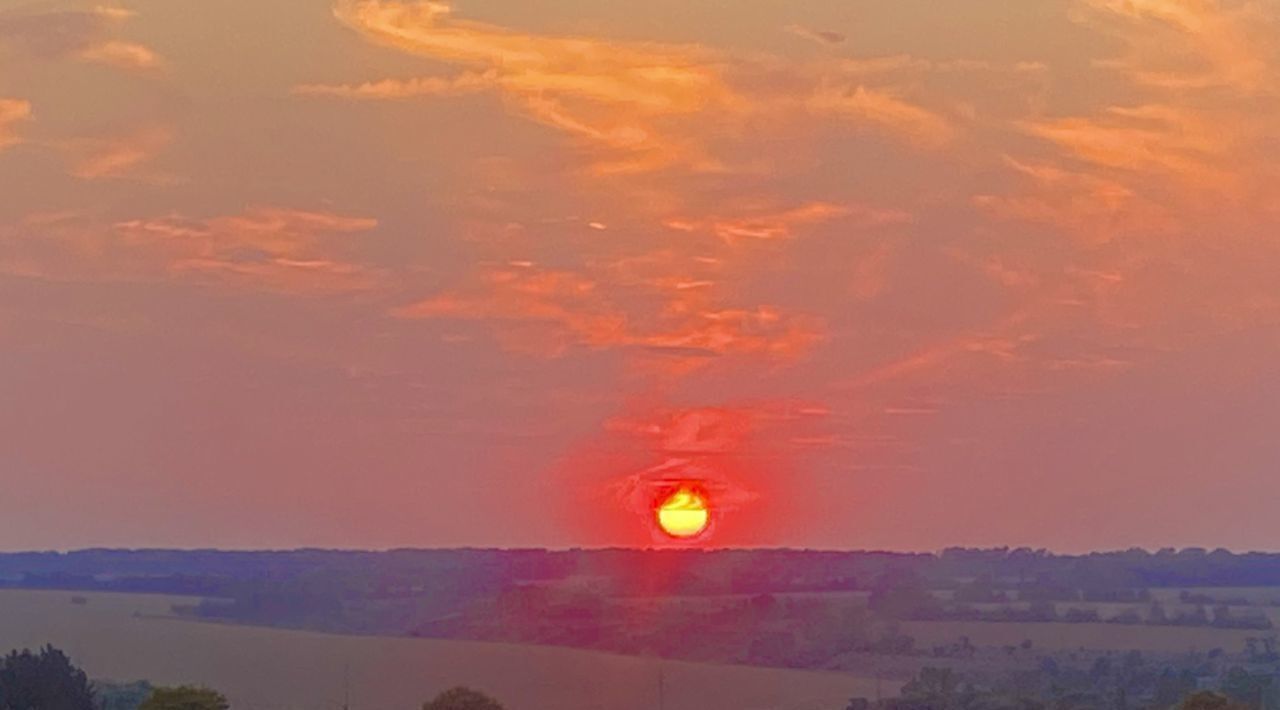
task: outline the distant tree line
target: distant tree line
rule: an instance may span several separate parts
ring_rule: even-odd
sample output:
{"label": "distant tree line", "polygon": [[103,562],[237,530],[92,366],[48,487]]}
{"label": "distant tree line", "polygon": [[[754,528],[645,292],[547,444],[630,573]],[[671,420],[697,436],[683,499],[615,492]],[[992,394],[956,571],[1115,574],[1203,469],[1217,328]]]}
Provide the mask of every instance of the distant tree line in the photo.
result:
{"label": "distant tree line", "polygon": [[1253,674],[1238,666],[1230,668],[1217,689],[1199,689],[1196,672],[1191,669],[1160,668],[1147,662],[1140,653],[1132,652],[1115,661],[1108,656],[1100,657],[1088,671],[1073,671],[1047,666],[1035,672],[1011,671],[993,681],[977,682],[949,668],[925,667],[905,685],[897,697],[879,700],[853,698],[845,710],[1274,710],[1280,707],[1280,691],[1270,674]]}
{"label": "distant tree line", "polygon": [[[258,552],[127,550],[0,554],[0,586],[155,592],[196,595],[174,607],[179,614],[243,623],[338,632],[524,642],[688,658],[813,668],[846,653],[898,654],[907,645],[901,636],[877,633],[884,624],[920,620],[1095,623],[1196,626],[1267,630],[1273,622],[1257,608],[1280,599],[1256,598],[1247,612],[1198,589],[1157,590],[1168,585],[1280,586],[1280,555],[1195,549],[1055,555],[1042,550],[949,548],[938,554],[788,550],[396,550],[384,552],[309,550]],[[677,598],[696,602],[713,597],[714,603],[690,605],[705,626],[717,632],[692,639],[665,627],[671,615],[657,615],[651,623],[636,624],[624,607],[644,603],[655,609]],[[829,599],[828,609],[806,608],[802,592]],[[1089,604],[1120,602],[1126,607],[1100,612]]]}
{"label": "distant tree line", "polygon": [[950,548],[938,554],[788,550],[495,550],[485,549],[361,551],[303,550],[273,552],[140,550],[87,550],[65,553],[0,553],[0,586],[184,593],[206,596],[235,596],[236,586],[282,580],[342,580],[346,591],[380,599],[419,595],[424,578],[456,576],[478,585],[589,576],[616,579],[638,593],[745,593],[866,589],[888,573],[916,575],[936,589],[957,589],[979,583],[1018,590],[1021,599],[1108,601],[1143,601],[1141,589],[1167,587],[1245,587],[1280,586],[1280,554],[1168,548],[1153,552],[1138,549],[1082,555],[1058,555],[1028,548]]}
{"label": "distant tree line", "polygon": [[[904,620],[938,620],[1006,622],[1045,622],[1143,624],[1163,626],[1212,626],[1222,628],[1265,630],[1273,628],[1272,619],[1261,613],[1242,615],[1232,611],[1230,602],[1247,605],[1246,599],[1218,599],[1212,596],[1183,590],[1178,598],[1183,605],[1192,607],[1170,614],[1147,588],[1118,587],[1104,590],[1096,586],[1077,588],[1056,584],[1037,585],[1032,583],[1001,589],[989,575],[983,575],[954,588],[949,599],[938,597],[936,584],[910,569],[895,569],[887,572],[870,585],[869,607],[887,617]],[[1060,612],[1057,605],[1093,602],[1122,603],[1145,608],[1145,615],[1132,608],[1103,617],[1096,608],[1069,606]]]}

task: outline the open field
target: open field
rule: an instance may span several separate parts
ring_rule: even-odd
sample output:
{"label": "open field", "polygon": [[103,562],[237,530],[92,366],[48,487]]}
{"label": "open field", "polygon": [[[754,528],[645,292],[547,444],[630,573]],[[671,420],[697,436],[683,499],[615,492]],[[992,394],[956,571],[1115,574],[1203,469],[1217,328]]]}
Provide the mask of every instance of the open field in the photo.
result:
{"label": "open field", "polygon": [[[354,710],[409,710],[445,687],[465,683],[493,693],[514,710],[650,710],[657,707],[658,679],[663,676],[667,710],[842,710],[850,696],[875,696],[876,681],[840,674],[662,661],[567,649],[424,639],[342,636],[264,628],[190,622],[171,617],[170,604],[190,599],[143,595],[0,590],[0,649],[53,643],[67,651],[92,677],[117,680],[147,679],[160,684],[202,683],[226,692],[236,710],[340,708],[346,667]],[[895,693],[898,686],[886,681],[882,692]],[[72,603],[72,596],[84,597],[87,603]]]}
{"label": "open field", "polygon": [[1218,647],[1230,652],[1240,652],[1244,647],[1246,638],[1259,636],[1269,632],[1254,630],[1094,623],[949,621],[910,621],[899,624],[901,632],[914,638],[919,646],[953,643],[962,636],[967,636],[973,644],[980,646],[1016,645],[1029,638],[1035,648],[1045,650],[1066,650],[1081,649],[1121,651],[1136,650],[1178,653],[1194,650],[1205,651]]}
{"label": "open field", "polygon": [[1280,604],[1280,587],[1257,586],[1255,587],[1197,587],[1175,588],[1154,588],[1150,590],[1153,597],[1162,601],[1176,603],[1184,592],[1236,605],[1241,601],[1257,606],[1268,606]]}

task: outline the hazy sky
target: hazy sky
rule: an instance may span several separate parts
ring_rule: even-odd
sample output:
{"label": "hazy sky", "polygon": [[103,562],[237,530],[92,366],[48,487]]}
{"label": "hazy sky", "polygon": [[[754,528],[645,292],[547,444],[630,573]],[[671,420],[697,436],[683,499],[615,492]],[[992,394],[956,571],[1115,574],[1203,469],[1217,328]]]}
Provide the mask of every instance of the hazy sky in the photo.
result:
{"label": "hazy sky", "polygon": [[392,0],[142,0],[77,4],[0,0],[0,546],[355,546],[648,544],[649,532],[636,509],[657,480],[701,480],[721,510],[714,544],[923,549],[952,545],[1280,547],[1280,5],[1280,0],[735,0],[401,2]]}

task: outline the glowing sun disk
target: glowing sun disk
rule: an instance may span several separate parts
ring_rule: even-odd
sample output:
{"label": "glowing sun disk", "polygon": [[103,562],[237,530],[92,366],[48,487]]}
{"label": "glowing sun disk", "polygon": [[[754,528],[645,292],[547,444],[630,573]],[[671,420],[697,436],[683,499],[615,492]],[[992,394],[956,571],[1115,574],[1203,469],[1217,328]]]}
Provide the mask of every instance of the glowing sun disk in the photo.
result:
{"label": "glowing sun disk", "polygon": [[658,525],[666,534],[676,538],[686,539],[696,537],[705,531],[709,522],[709,511],[707,501],[703,494],[690,488],[680,488],[670,495],[657,506],[655,512]]}

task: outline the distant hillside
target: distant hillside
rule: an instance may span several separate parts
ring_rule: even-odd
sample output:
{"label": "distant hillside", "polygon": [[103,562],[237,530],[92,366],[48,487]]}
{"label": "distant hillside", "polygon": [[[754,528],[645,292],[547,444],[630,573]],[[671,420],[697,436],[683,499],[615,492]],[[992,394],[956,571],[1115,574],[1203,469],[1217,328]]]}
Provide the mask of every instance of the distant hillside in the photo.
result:
{"label": "distant hillside", "polygon": [[584,578],[609,579],[619,590],[635,594],[708,594],[871,589],[888,574],[913,576],[933,589],[958,589],[977,579],[1008,588],[1036,588],[1048,595],[1053,589],[1075,589],[1087,595],[1104,596],[1116,590],[1157,587],[1247,587],[1280,585],[1280,553],[1232,553],[1226,550],[1164,549],[1153,553],[1138,549],[1073,556],[1023,548],[969,549],[952,547],[939,554],[789,550],[594,550],[406,549],[374,552],[309,549],[285,551],[145,550],[90,549],[64,553],[52,552],[0,553],[0,586],[16,587],[158,592],[232,597],[242,584],[305,580],[328,581],[361,594],[391,597],[417,594],[447,575],[455,586],[486,590],[516,583]]}

